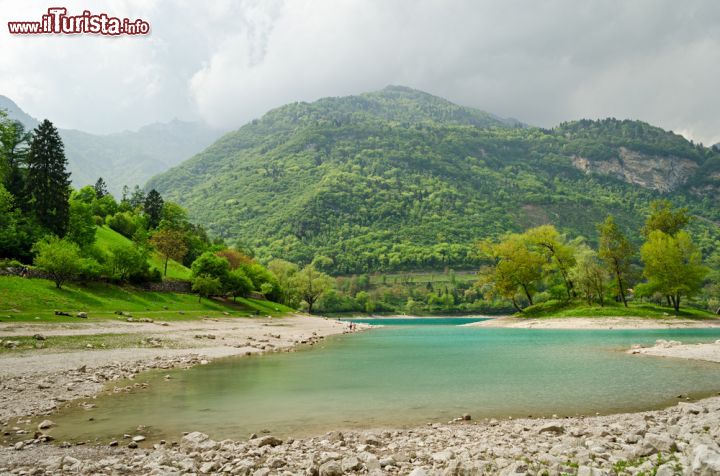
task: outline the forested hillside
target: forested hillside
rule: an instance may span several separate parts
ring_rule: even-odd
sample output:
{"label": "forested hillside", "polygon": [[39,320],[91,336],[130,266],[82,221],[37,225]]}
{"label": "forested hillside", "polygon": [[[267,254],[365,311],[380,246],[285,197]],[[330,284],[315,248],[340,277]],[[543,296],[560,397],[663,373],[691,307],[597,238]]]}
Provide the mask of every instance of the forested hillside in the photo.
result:
{"label": "forested hillside", "polygon": [[261,259],[278,257],[303,264],[323,254],[326,269],[339,274],[387,270],[470,268],[478,266],[477,240],[552,222],[562,231],[596,240],[596,224],[612,213],[621,225],[632,231],[652,200],[664,196],[698,217],[691,226],[705,250],[716,246],[720,216],[720,153],[639,121],[602,120],[565,123],[552,130],[533,128],[404,87],[390,87],[375,93],[286,105],[226,136],[189,161],[151,180],[148,185],[188,208],[192,218],[206,225],[210,233],[253,249]]}

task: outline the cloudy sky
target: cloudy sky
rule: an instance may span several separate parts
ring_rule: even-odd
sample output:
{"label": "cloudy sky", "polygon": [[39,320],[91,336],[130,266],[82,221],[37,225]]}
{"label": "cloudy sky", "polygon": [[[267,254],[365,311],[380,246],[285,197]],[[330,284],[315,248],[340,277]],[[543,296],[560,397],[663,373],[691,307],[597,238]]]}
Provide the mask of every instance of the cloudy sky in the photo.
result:
{"label": "cloudy sky", "polygon": [[[234,128],[282,103],[377,90],[391,83],[412,86],[463,104],[546,127],[574,118],[616,117],[642,119],[708,144],[720,141],[720,3],[716,0],[543,0],[160,0],[74,1],[0,0],[0,94],[7,95],[33,116],[50,118],[59,126],[97,132],[111,132],[175,118],[200,119],[225,128]],[[66,6],[71,14],[86,10],[149,21],[153,32],[145,37],[45,36],[10,36],[5,21],[38,19],[48,6]]]}

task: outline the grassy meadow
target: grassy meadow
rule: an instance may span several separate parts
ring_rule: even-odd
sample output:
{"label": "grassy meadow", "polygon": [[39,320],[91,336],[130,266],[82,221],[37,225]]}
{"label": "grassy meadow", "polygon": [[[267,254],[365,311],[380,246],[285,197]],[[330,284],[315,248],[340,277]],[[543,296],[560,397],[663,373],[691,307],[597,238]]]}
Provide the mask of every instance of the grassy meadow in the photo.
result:
{"label": "grassy meadow", "polygon": [[[109,318],[119,318],[114,312],[119,311],[130,313],[134,317],[147,317],[155,319],[175,320],[190,319],[202,316],[224,316],[228,313],[233,316],[273,315],[277,316],[293,311],[289,308],[273,302],[239,297],[236,302],[220,300],[209,300],[204,298],[198,302],[198,295],[167,292],[153,292],[130,287],[124,287],[102,283],[92,283],[85,285],[69,283],[58,290],[50,280],[0,276],[0,322],[29,321],[76,322],[81,320],[74,316],[78,312],[88,312],[88,319]],[[70,313],[71,317],[54,315],[55,309]]]}

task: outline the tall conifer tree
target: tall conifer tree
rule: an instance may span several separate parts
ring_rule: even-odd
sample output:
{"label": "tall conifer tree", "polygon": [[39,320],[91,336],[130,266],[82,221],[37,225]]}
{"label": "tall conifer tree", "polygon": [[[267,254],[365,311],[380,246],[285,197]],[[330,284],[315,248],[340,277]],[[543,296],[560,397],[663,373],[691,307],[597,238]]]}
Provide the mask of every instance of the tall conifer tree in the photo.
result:
{"label": "tall conifer tree", "polygon": [[69,218],[70,174],[67,170],[67,161],[64,154],[64,146],[57,130],[49,120],[46,119],[35,129],[27,159],[27,190],[26,194],[30,199],[30,208],[35,214],[39,223],[49,231],[61,237],[67,233]]}

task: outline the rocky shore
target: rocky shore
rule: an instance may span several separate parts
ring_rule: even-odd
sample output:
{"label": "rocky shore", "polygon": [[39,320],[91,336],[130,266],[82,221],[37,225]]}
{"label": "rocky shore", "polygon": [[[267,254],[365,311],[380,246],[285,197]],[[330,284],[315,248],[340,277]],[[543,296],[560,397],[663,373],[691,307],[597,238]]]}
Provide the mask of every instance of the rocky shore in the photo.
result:
{"label": "rocky shore", "polygon": [[115,447],[79,446],[60,447],[39,442],[0,448],[0,474],[231,474],[261,476],[280,474],[298,474],[328,476],[346,474],[410,474],[414,476],[473,474],[528,475],[548,474],[607,475],[718,475],[720,469],[720,398],[714,397],[695,403],[682,403],[664,410],[582,418],[467,421],[408,429],[367,432],[334,432],[312,438],[283,441],[267,434],[244,441],[215,441],[198,432],[178,436],[177,440],[148,445],[125,440]]}
{"label": "rocky shore", "polygon": [[[0,375],[0,423],[5,443],[0,448],[0,474],[33,475],[58,474],[234,474],[260,476],[280,474],[328,476],[346,474],[410,474],[414,476],[474,474],[531,475],[720,475],[720,396],[693,403],[683,402],[663,410],[604,416],[539,419],[473,420],[468,414],[447,425],[436,423],[414,428],[334,432],[310,438],[281,440],[265,433],[242,441],[216,441],[201,433],[180,434],[168,441],[150,442],[140,432],[106,445],[74,444],[52,441],[52,412],[66,401],[92,396],[113,381],[122,381],[127,388],[144,385],[132,380],[143,371],[201,365],[216,357],[241,353],[288,351],[298,344],[312,344],[329,335],[348,331],[346,324],[324,319],[293,317],[278,326],[267,321],[196,322],[163,329],[164,339],[174,339],[188,348],[128,349],[102,350],[62,353],[55,352],[1,357],[4,365]],[[658,342],[655,347],[630,351],[657,355],[684,346],[675,342]],[[47,331],[50,336],[69,330]],[[143,339],[153,337],[142,329]],[[139,349],[146,353],[138,359]]]}

